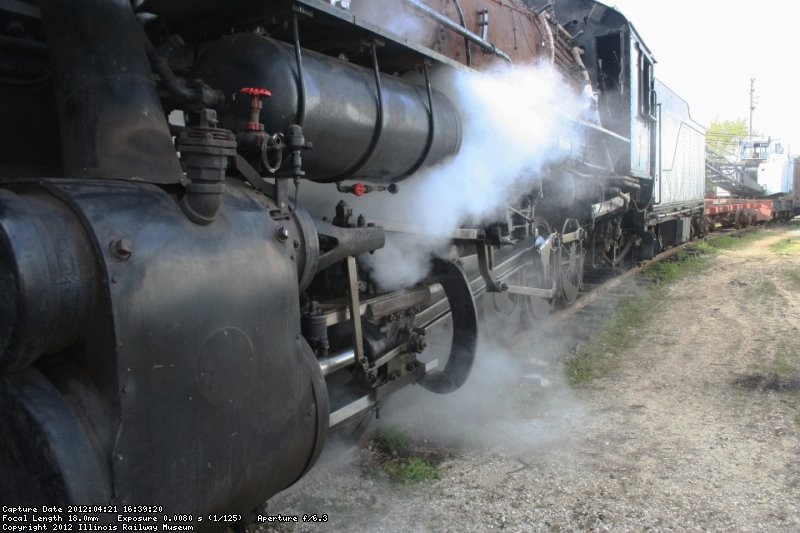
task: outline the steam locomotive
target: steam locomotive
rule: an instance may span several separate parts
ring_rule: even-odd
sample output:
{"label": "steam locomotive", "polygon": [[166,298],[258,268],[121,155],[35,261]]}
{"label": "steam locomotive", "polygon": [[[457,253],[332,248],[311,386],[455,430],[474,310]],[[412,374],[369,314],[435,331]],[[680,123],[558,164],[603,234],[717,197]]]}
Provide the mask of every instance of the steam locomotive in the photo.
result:
{"label": "steam locomotive", "polygon": [[[654,77],[654,56],[622,13],[591,0],[381,0],[229,0],[0,0],[2,123],[0,188],[0,499],[7,505],[151,506],[195,516],[233,516],[245,523],[265,500],[295,482],[313,466],[329,436],[353,437],[385,398],[414,383],[438,394],[453,391],[466,382],[475,356],[480,313],[495,312],[514,330],[537,318],[542,308],[573,303],[588,269],[613,271],[704,232],[704,129],[690,118],[687,104]],[[555,157],[514,177],[514,192],[497,211],[464,218],[438,238],[437,253],[425,254],[425,274],[399,288],[379,281],[369,264],[393,238],[423,247],[431,235],[403,210],[422,173],[430,177],[465,152],[471,109],[461,107],[447,76],[492,79],[500,71],[536,64],[559,74],[563,98],[583,102],[583,109],[557,115],[577,139]],[[490,166],[502,166],[503,149],[485,154]],[[205,520],[195,526],[212,530],[221,524]],[[370,200],[380,208],[365,216]]]}

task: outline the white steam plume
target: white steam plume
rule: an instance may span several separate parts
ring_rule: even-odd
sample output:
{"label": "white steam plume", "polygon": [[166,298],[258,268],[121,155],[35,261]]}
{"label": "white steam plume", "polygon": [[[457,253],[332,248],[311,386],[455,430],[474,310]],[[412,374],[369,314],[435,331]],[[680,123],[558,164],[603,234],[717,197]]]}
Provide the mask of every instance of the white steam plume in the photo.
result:
{"label": "white steam plume", "polygon": [[[421,279],[427,272],[427,255],[437,251],[442,242],[462,225],[475,226],[501,213],[504,206],[514,198],[536,188],[542,167],[582,150],[583,140],[569,117],[577,117],[586,110],[587,100],[564,82],[558,73],[549,66],[506,67],[487,74],[455,72],[449,69],[435,77],[433,85],[452,99],[462,118],[463,140],[458,154],[437,165],[426,168],[400,184],[398,195],[372,194],[350,202],[355,212],[363,213],[370,219],[400,222],[417,226],[426,234],[439,237],[427,245],[419,239],[387,239],[387,246],[368,259],[378,283],[385,288],[396,288]],[[409,263],[399,269],[395,258],[415,258],[420,268],[411,272]]]}
{"label": "white steam plume", "polygon": [[584,407],[564,381],[562,368],[557,359],[557,352],[551,352],[538,346],[539,338],[530,335],[522,341],[518,338],[514,346],[508,346],[506,340],[487,333],[492,327],[484,322],[475,362],[468,381],[458,390],[446,395],[433,394],[419,386],[407,387],[389,398],[383,406],[377,427],[400,427],[420,437],[433,440],[438,445],[461,447],[478,447],[509,451],[529,450],[556,443],[563,446],[565,437],[579,431],[585,421]]}

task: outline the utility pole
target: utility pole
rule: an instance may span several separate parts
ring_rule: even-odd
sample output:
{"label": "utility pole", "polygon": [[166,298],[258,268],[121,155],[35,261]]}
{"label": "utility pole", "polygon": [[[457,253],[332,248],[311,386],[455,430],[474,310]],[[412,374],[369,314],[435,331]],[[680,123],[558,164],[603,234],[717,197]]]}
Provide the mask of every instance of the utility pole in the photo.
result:
{"label": "utility pole", "polygon": [[753,112],[755,108],[755,89],[754,85],[755,81],[755,78],[750,78],[750,107],[749,130],[749,138],[752,139],[753,133]]}

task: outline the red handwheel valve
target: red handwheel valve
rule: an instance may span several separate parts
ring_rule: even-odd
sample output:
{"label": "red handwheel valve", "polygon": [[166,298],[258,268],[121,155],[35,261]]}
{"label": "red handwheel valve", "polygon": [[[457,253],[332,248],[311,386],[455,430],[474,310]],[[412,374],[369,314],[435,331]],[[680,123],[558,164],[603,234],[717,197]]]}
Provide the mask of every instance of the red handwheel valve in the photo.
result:
{"label": "red handwheel valve", "polygon": [[260,117],[260,113],[262,106],[261,97],[267,97],[271,96],[271,92],[268,89],[260,88],[247,87],[240,89],[240,93],[251,97],[251,106],[250,119],[246,126],[246,131],[264,131],[264,126],[259,121]]}

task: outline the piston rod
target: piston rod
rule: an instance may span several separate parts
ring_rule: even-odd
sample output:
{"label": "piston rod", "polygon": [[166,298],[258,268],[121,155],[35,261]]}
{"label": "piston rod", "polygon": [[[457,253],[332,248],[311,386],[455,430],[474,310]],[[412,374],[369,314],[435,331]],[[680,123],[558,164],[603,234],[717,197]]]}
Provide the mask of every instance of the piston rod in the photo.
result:
{"label": "piston rod", "polygon": [[355,351],[352,349],[346,349],[342,351],[327,357],[319,358],[318,361],[323,376],[327,376],[341,369],[352,365],[355,361]]}

